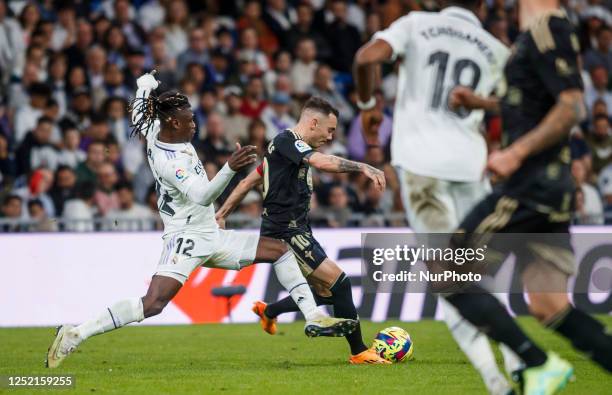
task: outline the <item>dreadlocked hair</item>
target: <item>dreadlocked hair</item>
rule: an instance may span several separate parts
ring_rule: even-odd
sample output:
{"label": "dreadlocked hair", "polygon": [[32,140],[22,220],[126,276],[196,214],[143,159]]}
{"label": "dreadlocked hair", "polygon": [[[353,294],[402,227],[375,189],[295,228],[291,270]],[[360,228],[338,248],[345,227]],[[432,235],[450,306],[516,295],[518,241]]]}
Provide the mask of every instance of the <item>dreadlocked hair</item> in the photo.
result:
{"label": "dreadlocked hair", "polygon": [[136,123],[131,125],[133,128],[130,136],[139,135],[143,135],[146,137],[150,128],[157,119],[163,122],[167,122],[175,115],[176,111],[191,107],[190,106],[188,99],[185,95],[175,91],[169,91],[158,95],[152,91],[148,98],[138,97],[132,100],[128,108],[129,113],[135,111],[141,114],[140,118]]}

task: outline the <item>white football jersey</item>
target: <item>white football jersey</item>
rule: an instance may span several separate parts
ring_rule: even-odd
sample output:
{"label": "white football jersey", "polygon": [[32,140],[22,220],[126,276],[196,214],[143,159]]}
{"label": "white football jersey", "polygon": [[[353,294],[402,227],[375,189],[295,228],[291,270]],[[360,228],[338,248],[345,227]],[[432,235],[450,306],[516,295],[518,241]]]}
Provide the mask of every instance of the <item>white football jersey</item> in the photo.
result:
{"label": "white football jersey", "polygon": [[397,20],[388,28],[375,34],[374,38],[386,41],[392,48],[395,56],[403,56],[399,71],[398,92],[395,104],[391,148],[392,164],[415,174],[453,181],[475,181],[482,179],[486,158],[486,143],[478,130],[485,111],[451,111],[448,106],[448,94],[457,84],[469,87],[482,96],[489,96],[503,76],[503,68],[511,52],[507,47],[482,28],[480,21],[472,12],[460,7],[449,7],[438,13],[413,12]]}
{"label": "white football jersey", "polygon": [[215,212],[213,203],[206,206],[192,202],[187,196],[187,191],[196,184],[205,186],[210,182],[196,151],[191,143],[168,144],[160,141],[156,138],[160,130],[159,121],[155,121],[154,125],[150,128],[147,137],[147,158],[156,181],[156,188],[159,196],[158,201],[159,211],[164,224],[164,236],[178,232],[197,232],[202,233],[217,232],[218,226],[215,220]]}

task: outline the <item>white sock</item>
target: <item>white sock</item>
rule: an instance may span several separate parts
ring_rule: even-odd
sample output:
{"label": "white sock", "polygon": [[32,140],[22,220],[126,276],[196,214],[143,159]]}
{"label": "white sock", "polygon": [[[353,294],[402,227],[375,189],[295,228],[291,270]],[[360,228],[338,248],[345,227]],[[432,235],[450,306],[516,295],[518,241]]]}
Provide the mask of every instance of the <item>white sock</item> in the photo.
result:
{"label": "white sock", "polygon": [[311,290],[299,267],[296,259],[292,252],[288,251],[275,262],[273,264],[276,275],[280,283],[290,294],[292,298],[300,309],[307,321],[321,318],[324,314],[318,309]]}
{"label": "white sock", "polygon": [[440,298],[440,304],[444,313],[444,319],[452,334],[455,340],[476,370],[479,372],[490,394],[505,393],[510,387],[505,377],[500,371],[498,367],[487,336],[481,332],[473,325],[462,317],[456,309],[447,301],[443,298]]}
{"label": "white sock", "polygon": [[117,302],[112,306],[103,311],[97,319],[87,321],[78,326],[74,329],[82,340],[84,340],[92,336],[107,332],[121,327],[133,322],[141,322],[144,318],[144,312],[141,298],[132,298]]}

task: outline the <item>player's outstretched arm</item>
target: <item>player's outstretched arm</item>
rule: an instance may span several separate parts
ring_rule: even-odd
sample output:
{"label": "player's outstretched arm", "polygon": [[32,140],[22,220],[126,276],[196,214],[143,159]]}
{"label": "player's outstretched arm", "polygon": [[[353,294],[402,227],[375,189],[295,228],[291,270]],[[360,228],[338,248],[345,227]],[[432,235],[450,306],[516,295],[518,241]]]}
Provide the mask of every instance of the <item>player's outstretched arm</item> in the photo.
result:
{"label": "player's outstretched arm", "polygon": [[262,175],[260,174],[258,170],[254,170],[235,187],[220,209],[217,212],[215,217],[220,227],[224,227],[225,223],[225,219],[240,203],[244,198],[248,192],[256,186],[262,183],[263,179]]}
{"label": "player's outstretched arm", "polygon": [[[159,82],[154,78],[155,70],[150,73],[144,74],[137,79],[137,89],[135,97],[131,104],[132,118],[132,125],[139,125],[140,122],[146,111],[149,111],[149,104],[147,101],[151,92],[159,86]],[[140,132],[146,135],[147,130],[152,126],[152,122],[148,122],[148,127],[140,128]]]}
{"label": "player's outstretched arm", "polygon": [[364,163],[353,161],[332,155],[328,155],[318,152],[314,152],[310,155],[306,156],[303,160],[311,166],[321,171],[328,172],[342,173],[343,172],[358,172],[362,173],[372,180],[373,180],[376,186],[380,190],[384,190],[386,183],[384,174],[382,171]]}

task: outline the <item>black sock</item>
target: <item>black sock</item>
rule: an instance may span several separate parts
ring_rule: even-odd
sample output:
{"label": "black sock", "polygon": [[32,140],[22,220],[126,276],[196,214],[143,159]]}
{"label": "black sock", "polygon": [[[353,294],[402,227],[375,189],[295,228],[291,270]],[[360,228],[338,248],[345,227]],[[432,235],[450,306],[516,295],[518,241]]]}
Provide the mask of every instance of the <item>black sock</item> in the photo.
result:
{"label": "black sock", "polygon": [[585,313],[571,306],[546,325],[570,340],[576,349],[585,353],[594,361],[610,372],[612,372],[612,336],[607,334],[603,325],[592,317]]}
{"label": "black sock", "polygon": [[475,288],[468,293],[454,294],[447,297],[447,300],[457,308],[461,315],[493,339],[497,341],[505,344],[517,354],[525,363],[529,367],[538,366],[544,364],[547,358],[545,352],[535,345],[525,334],[516,323],[497,299],[490,294],[483,290],[473,286]]}
{"label": "black sock", "polygon": [[[334,303],[334,316],[338,318],[344,318],[358,320],[357,311],[354,304],[352,296],[352,290],[350,280],[343,272],[339,277],[334,285],[330,289]],[[348,342],[351,350],[351,354],[354,355],[358,354],[364,351],[368,348],[363,342],[360,324],[358,324],[356,329],[350,334],[346,336]]]}
{"label": "black sock", "polygon": [[[268,304],[264,312],[265,315],[270,318],[275,318],[279,315],[284,313],[293,312],[299,312],[300,310],[295,302],[290,295],[285,298],[273,303]],[[311,288],[316,302],[318,306],[325,305],[333,305],[332,297],[322,297],[316,294],[316,292]]]}

